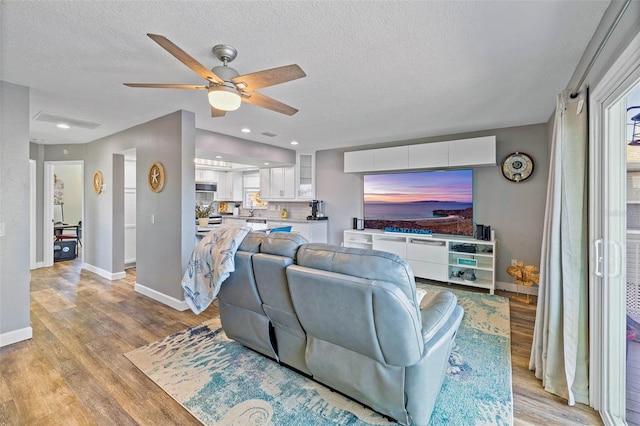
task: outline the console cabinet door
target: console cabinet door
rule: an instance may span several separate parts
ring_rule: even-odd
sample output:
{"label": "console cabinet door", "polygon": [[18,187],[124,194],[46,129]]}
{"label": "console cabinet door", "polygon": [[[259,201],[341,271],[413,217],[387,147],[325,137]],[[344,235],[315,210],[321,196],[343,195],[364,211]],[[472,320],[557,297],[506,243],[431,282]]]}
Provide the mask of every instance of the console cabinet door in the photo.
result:
{"label": "console cabinet door", "polygon": [[394,236],[383,235],[379,236],[375,235],[373,241],[373,249],[378,250],[390,252],[396,254],[405,260],[407,256],[407,248],[406,237]]}
{"label": "console cabinet door", "polygon": [[440,281],[448,281],[448,250],[446,241],[436,240],[426,240],[409,238],[407,245],[407,260],[414,272],[414,275],[418,277]]}

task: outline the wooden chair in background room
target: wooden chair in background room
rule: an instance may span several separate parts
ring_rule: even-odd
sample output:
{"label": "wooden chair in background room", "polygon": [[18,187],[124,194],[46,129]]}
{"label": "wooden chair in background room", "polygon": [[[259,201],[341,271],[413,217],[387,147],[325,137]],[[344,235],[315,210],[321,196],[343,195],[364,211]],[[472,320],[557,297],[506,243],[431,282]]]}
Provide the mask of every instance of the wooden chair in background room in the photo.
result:
{"label": "wooden chair in background room", "polygon": [[76,229],[75,235],[69,234],[56,233],[56,241],[65,240],[76,240],[79,245],[82,246],[81,240],[82,236],[82,221],[79,221],[77,226]]}

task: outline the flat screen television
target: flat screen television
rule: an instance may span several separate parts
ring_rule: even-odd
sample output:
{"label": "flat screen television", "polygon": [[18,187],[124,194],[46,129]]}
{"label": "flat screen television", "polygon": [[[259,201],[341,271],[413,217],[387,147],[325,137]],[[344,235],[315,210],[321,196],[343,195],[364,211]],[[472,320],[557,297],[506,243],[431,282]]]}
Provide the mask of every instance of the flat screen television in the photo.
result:
{"label": "flat screen television", "polygon": [[373,174],[364,176],[364,228],[401,231],[409,233],[426,233],[469,236],[473,236],[473,169],[453,170]]}

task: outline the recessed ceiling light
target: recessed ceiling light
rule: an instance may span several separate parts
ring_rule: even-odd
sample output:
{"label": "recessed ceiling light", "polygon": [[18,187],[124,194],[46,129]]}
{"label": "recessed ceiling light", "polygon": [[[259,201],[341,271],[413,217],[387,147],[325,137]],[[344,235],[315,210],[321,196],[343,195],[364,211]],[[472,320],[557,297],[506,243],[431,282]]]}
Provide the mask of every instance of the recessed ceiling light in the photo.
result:
{"label": "recessed ceiling light", "polygon": [[291,141],[290,144],[293,145],[298,145],[298,142],[296,141]]}
{"label": "recessed ceiling light", "polygon": [[269,165],[269,162],[264,162],[263,165]]}
{"label": "recessed ceiling light", "polygon": [[215,157],[216,159],[220,159],[223,157],[219,155],[216,155]]}
{"label": "recessed ceiling light", "polygon": [[246,133],[250,133],[251,131],[251,129],[247,128],[243,128],[242,127],[241,132]]}
{"label": "recessed ceiling light", "polygon": [[71,127],[68,124],[64,123],[58,123],[57,126],[59,128],[64,129],[68,129]]}

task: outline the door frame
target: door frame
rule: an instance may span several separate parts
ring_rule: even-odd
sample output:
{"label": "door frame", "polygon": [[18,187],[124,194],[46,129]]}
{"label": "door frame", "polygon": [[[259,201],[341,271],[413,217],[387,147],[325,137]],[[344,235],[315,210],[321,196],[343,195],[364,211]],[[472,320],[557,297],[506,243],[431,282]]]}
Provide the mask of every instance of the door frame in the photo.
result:
{"label": "door frame", "polygon": [[29,159],[30,177],[30,209],[29,207],[30,221],[30,269],[34,269],[37,268],[37,258],[36,254],[37,248],[37,231],[36,227],[37,217],[37,178],[36,167],[37,163],[35,160]]}
{"label": "door frame", "polygon": [[[624,424],[626,395],[624,349],[624,337],[620,331],[626,326],[624,312],[615,311],[612,307],[626,306],[625,295],[627,290],[613,286],[608,286],[608,276],[625,277],[624,256],[615,250],[626,250],[625,246],[614,248],[609,243],[609,232],[603,213],[612,209],[620,212],[625,211],[625,206],[609,206],[604,186],[620,178],[610,176],[609,170],[620,170],[621,166],[626,170],[626,164],[619,164],[621,158],[609,158],[610,143],[620,144],[615,116],[620,113],[619,103],[626,93],[640,81],[640,33],[631,42],[595,87],[590,100],[589,195],[589,239],[592,243],[589,250],[590,272],[589,276],[590,358],[590,405],[599,411],[605,425]],[[602,275],[596,276],[597,270]]]}
{"label": "door frame", "polygon": [[[54,170],[56,165],[80,165],[80,170],[81,188],[82,222],[85,223],[84,219],[85,191],[84,164],[84,160],[71,160],[69,161],[44,161],[44,168],[43,206],[43,234],[42,238],[43,250],[43,266],[48,267],[52,266],[54,262],[54,257],[52,240],[54,233]],[[81,253],[81,260],[84,256],[84,250]]]}

